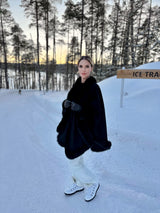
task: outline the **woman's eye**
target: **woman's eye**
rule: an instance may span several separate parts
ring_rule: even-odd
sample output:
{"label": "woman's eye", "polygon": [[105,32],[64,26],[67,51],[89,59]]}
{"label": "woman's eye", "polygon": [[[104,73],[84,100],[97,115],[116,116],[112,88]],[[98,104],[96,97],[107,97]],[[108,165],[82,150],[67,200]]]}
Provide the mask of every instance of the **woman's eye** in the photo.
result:
{"label": "woman's eye", "polygon": [[89,68],[89,65],[86,65],[86,68]]}
{"label": "woman's eye", "polygon": [[79,65],[80,68],[82,68],[82,65]]}

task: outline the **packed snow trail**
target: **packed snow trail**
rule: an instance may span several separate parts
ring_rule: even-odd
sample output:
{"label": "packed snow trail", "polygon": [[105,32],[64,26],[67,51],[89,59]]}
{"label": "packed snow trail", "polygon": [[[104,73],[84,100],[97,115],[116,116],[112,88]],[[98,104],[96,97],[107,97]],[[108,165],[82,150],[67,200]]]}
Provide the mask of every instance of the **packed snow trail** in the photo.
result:
{"label": "packed snow trail", "polygon": [[[159,165],[160,157],[159,131],[157,129],[160,123],[159,107],[157,107],[158,101],[157,97],[160,93],[160,87],[154,82],[152,87],[148,88],[148,92],[143,88],[143,84],[136,83],[140,90],[135,92],[132,89],[132,83],[125,84],[128,95],[125,99],[125,106],[121,110],[119,106],[119,92],[120,82],[115,77],[106,80],[100,83],[105,102],[109,137],[113,145],[110,151],[100,153],[96,153],[89,151],[85,153],[85,158],[87,165],[95,171],[100,180],[101,186],[95,199],[88,203],[84,201],[84,192],[80,192],[72,196],[64,196],[64,187],[68,180],[68,170],[67,161],[64,155],[64,150],[56,143],[56,127],[61,118],[61,106],[62,100],[66,98],[66,92],[56,92],[43,94],[39,92],[7,95],[8,94],[0,94],[0,201],[0,212],[5,213],[84,213],[92,212],[97,213],[160,213],[160,185],[159,181],[160,175]],[[148,98],[154,102],[154,105],[147,101]],[[148,113],[151,113],[151,117],[147,117]],[[147,103],[146,111],[143,110]]]}

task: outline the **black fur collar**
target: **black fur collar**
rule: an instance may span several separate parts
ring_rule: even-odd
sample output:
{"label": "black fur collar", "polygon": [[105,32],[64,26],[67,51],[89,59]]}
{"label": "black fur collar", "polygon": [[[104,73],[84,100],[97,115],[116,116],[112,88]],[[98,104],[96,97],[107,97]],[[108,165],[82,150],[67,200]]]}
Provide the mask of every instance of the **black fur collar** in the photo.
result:
{"label": "black fur collar", "polygon": [[81,77],[78,78],[75,83],[75,86],[81,85],[88,86],[86,85],[91,85],[96,83],[96,79],[92,76],[89,77],[89,79],[88,77],[84,83],[81,83]]}

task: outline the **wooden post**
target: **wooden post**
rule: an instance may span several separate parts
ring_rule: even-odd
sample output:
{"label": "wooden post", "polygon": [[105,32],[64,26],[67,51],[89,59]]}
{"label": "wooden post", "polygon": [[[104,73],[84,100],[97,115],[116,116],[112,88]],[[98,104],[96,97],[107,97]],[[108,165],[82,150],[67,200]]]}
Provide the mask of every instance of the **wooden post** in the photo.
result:
{"label": "wooden post", "polygon": [[[121,89],[120,102],[120,106],[122,109],[123,105],[123,101],[124,89],[124,79],[125,78],[121,79]],[[121,69],[124,70],[126,68],[124,67]]]}
{"label": "wooden post", "polygon": [[124,88],[124,79],[121,79],[121,92],[120,105],[121,109],[123,106],[123,102]]}

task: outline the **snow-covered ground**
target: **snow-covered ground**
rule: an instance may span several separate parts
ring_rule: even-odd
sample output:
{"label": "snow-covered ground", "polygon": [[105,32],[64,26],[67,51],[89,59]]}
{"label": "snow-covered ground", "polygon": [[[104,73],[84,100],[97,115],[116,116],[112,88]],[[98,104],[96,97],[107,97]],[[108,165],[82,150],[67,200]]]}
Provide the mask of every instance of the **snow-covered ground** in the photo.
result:
{"label": "snow-covered ground", "polygon": [[[121,81],[114,76],[99,83],[104,98],[109,138],[112,142],[112,149],[106,152],[96,153],[89,151],[85,153],[85,160],[87,165],[94,170],[99,178],[101,185],[99,190],[95,199],[89,203],[84,201],[84,191],[68,197],[64,195],[63,191],[69,177],[67,161],[64,155],[64,150],[56,143],[56,127],[61,118],[61,101],[66,98],[67,92],[49,92],[45,94],[38,92],[24,92],[20,95],[15,91],[0,90],[0,212],[3,213],[108,213],[160,213],[160,168],[159,164],[160,160],[160,80],[125,79],[123,108],[120,108],[120,97]],[[160,62],[140,66],[140,68],[160,68]]]}

